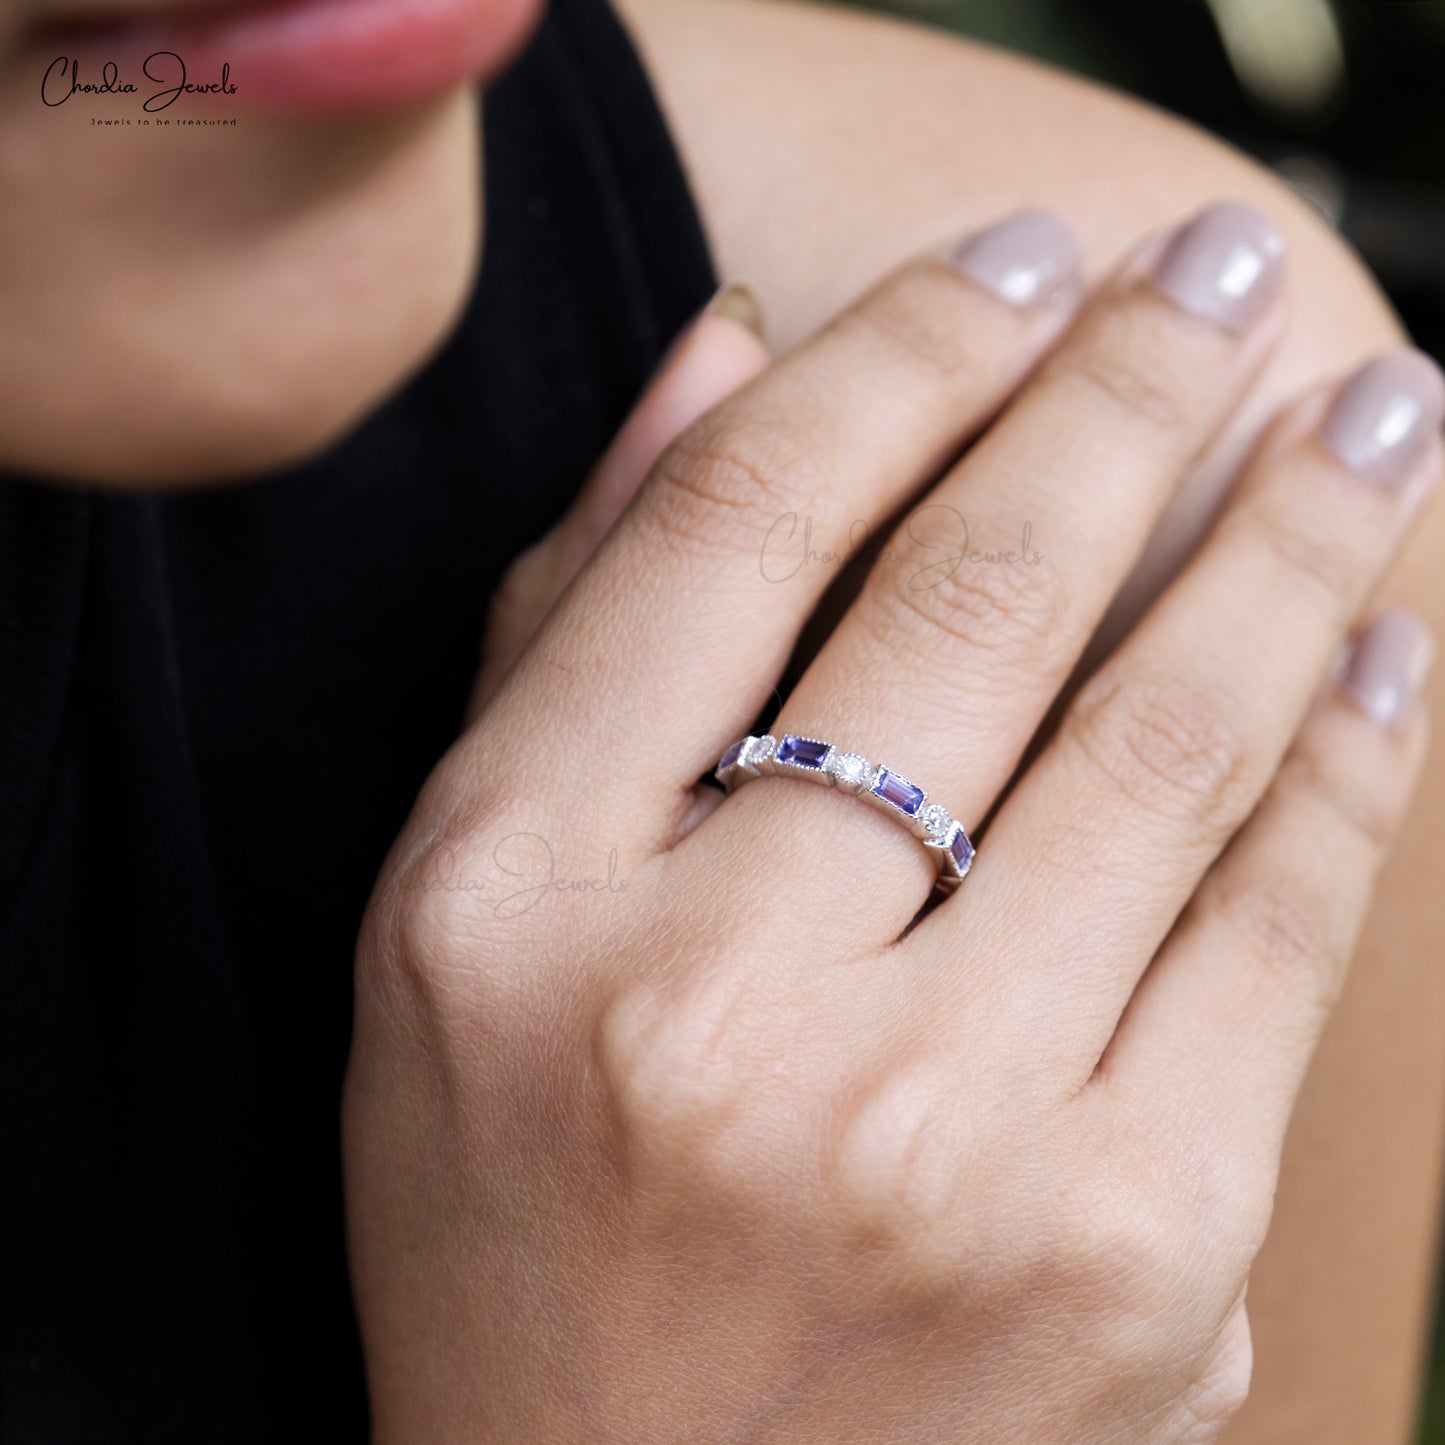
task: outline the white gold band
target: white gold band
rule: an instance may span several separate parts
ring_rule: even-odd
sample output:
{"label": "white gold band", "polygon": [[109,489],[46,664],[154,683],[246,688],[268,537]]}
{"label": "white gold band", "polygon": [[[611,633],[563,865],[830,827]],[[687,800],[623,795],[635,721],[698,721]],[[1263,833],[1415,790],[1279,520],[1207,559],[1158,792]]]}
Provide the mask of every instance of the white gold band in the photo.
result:
{"label": "white gold band", "polygon": [[942,805],[928,802],[924,790],[885,765],[874,765],[860,754],[843,750],[823,740],[788,733],[780,739],[768,734],[748,736],[726,750],[714,774],[729,791],[759,776],[789,776],[836,787],[872,805],[905,827],[928,848],[938,871],[938,887],[951,892],[968,872],[976,853],[963,827]]}

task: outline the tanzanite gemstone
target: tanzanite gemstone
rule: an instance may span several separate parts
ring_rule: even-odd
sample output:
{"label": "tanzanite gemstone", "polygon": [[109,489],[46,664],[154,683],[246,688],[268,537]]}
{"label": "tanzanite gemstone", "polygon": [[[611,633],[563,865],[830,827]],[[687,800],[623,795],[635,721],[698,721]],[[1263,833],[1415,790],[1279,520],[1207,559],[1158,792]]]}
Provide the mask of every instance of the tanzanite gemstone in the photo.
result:
{"label": "tanzanite gemstone", "polygon": [[747,739],[743,739],[731,746],[723,755],[716,771],[724,771],[735,764],[740,756],[743,745]]}
{"label": "tanzanite gemstone", "polygon": [[963,829],[959,827],[947,847],[960,875],[966,873],[975,855],[975,850]]}
{"label": "tanzanite gemstone", "polygon": [[923,802],[925,794],[923,789],[883,767],[879,772],[877,780],[872,790],[877,795],[910,817],[916,815]]}
{"label": "tanzanite gemstone", "polygon": [[782,740],[777,753],[777,762],[815,769],[821,768],[830,746],[828,743],[786,734]]}

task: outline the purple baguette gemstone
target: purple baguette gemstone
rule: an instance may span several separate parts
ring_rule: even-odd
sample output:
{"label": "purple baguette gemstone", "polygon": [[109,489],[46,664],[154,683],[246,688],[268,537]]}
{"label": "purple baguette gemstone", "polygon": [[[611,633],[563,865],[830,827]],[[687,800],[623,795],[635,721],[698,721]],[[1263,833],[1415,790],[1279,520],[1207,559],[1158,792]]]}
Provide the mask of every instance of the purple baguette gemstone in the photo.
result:
{"label": "purple baguette gemstone", "polygon": [[872,791],[878,796],[893,805],[908,816],[916,815],[924,800],[924,790],[885,768],[880,770],[877,781]]}
{"label": "purple baguette gemstone", "polygon": [[745,738],[731,746],[724,754],[718,766],[717,772],[723,771],[735,764],[739,758]]}
{"label": "purple baguette gemstone", "polygon": [[975,855],[975,850],[963,829],[959,827],[948,846],[948,850],[960,874],[965,874]]}
{"label": "purple baguette gemstone", "polygon": [[793,735],[784,735],[777,753],[777,760],[782,763],[789,763],[799,766],[815,769],[821,768],[830,746],[825,742],[800,737]]}

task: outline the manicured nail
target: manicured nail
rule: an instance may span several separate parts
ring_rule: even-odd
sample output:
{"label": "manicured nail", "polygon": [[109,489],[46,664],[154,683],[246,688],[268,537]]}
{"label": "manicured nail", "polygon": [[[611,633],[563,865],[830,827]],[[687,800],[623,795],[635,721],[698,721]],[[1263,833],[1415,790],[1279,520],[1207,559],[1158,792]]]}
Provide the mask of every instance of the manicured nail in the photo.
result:
{"label": "manicured nail", "polygon": [[1436,363],[1420,351],[1404,347],[1368,362],[1343,385],[1332,401],[1321,428],[1322,439],[1339,460],[1364,477],[1385,482],[1401,479],[1445,420],[1445,379]]}
{"label": "manicured nail", "polygon": [[763,344],[767,345],[763,314],[760,303],[750,289],[740,283],[730,283],[723,286],[700,311],[676,334],[659,359],[652,375],[657,376],[673,362],[696,333],[699,321],[708,316],[719,316],[737,323],[754,333]]}
{"label": "manicured nail", "polygon": [[954,263],[980,285],[1016,307],[1044,305],[1076,286],[1080,254],[1073,232],[1058,216],[1044,210],[1022,210],[965,239],[951,253]]}
{"label": "manicured nail", "polygon": [[751,331],[766,345],[767,341],[764,316],[760,303],[750,289],[739,283],[730,283],[722,288],[713,298],[705,309],[705,314],[722,317],[736,322]]}
{"label": "manicured nail", "polygon": [[1409,714],[1419,697],[1431,668],[1437,648],[1428,625],[1413,612],[1395,608],[1378,614],[1355,641],[1341,676],[1340,687],[1376,722],[1387,727],[1396,724]]}
{"label": "manicured nail", "polygon": [[1264,312],[1278,293],[1283,276],[1284,240],[1278,231],[1262,213],[1238,201],[1213,204],[1173,234],[1156,264],[1154,278],[1156,286],[1185,311],[1237,330],[1244,329]]}

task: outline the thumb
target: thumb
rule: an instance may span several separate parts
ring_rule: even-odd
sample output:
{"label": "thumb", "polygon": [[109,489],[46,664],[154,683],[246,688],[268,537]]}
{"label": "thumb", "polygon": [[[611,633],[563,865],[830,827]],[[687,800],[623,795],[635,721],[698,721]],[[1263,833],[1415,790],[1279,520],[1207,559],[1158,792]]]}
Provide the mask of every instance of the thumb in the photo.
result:
{"label": "thumb", "polygon": [[766,368],[770,358],[764,339],[761,309],[750,291],[738,284],[721,290],[678,337],[604,455],[599,460],[567,513],[547,534],[515,560],[503,578],[491,607],[480,669],[468,709],[468,724],[494,694],[503,676],[534,635],[544,616],[616,521],[665,447],[697,418]]}

